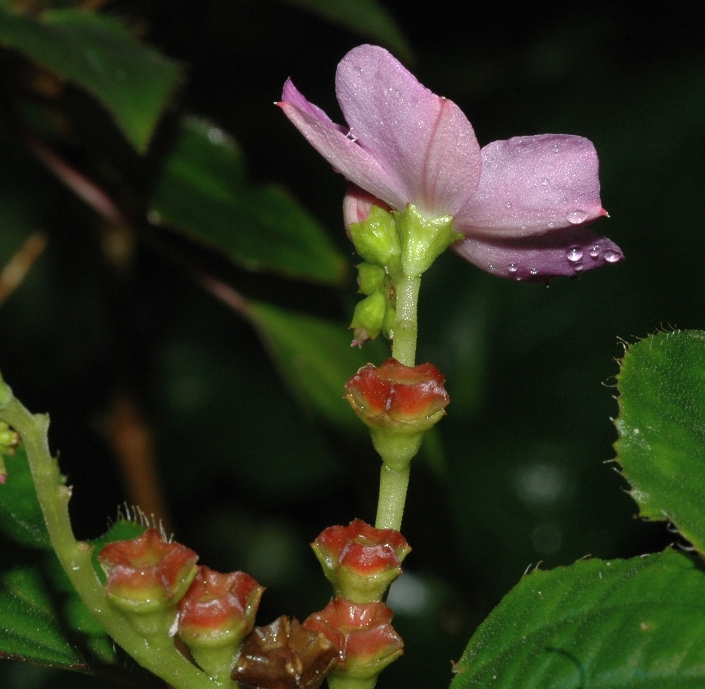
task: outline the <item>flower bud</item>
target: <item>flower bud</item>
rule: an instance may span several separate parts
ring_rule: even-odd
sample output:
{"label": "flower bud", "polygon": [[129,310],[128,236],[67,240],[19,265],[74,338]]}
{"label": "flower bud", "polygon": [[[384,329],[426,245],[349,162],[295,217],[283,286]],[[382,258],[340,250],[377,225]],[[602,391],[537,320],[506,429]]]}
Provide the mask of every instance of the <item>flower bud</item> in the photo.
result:
{"label": "flower bud", "polygon": [[393,615],[390,609],[381,602],[358,604],[339,597],[334,599],[321,611],[310,616],[303,624],[306,629],[322,633],[337,647],[340,653],[340,662],[331,672],[328,682],[331,689],[335,689],[337,684],[347,687],[353,684],[361,689],[368,689],[373,687],[380,672],[403,653],[403,641],[390,625]]}
{"label": "flower bud", "polygon": [[366,219],[361,222],[355,222],[349,225],[348,232],[358,254],[367,262],[387,267],[398,267],[401,254],[401,246],[393,214],[377,205],[372,205]]}
{"label": "flower bud", "polygon": [[372,440],[379,453],[385,458],[387,465],[393,468],[404,468],[418,450],[424,433],[439,421],[445,413],[444,409],[449,402],[449,397],[443,386],[445,380],[442,374],[430,363],[412,367],[405,366],[391,357],[379,367],[369,364],[361,368],[346,384],[346,397],[356,413],[371,430]]}
{"label": "flower bud", "polygon": [[338,661],[339,655],[338,648],[322,633],[304,629],[295,618],[290,621],[286,616],[282,616],[269,625],[262,627],[256,627],[243,644],[243,648],[232,674],[232,678],[242,686],[257,689],[318,689],[325,677]]}
{"label": "flower bud", "polygon": [[361,346],[366,341],[370,339],[374,340],[380,333],[384,325],[387,308],[387,304],[384,296],[381,292],[377,291],[359,302],[356,306],[350,327],[354,330],[354,339],[352,344]]}
{"label": "flower bud", "polygon": [[326,577],[332,584],[336,595],[344,597],[356,603],[367,603],[380,600],[389,586],[401,574],[401,563],[411,549],[404,537],[397,531],[390,529],[376,529],[360,519],[355,519],[347,527],[335,526],[325,529],[311,545],[317,558],[321,564]]}
{"label": "flower bud", "polygon": [[357,266],[358,272],[358,280],[359,292],[366,295],[370,295],[380,290],[387,275],[386,271],[382,266],[370,263],[364,262]]}
{"label": "flower bud", "polygon": [[168,634],[173,635],[172,627],[176,619],[176,605],[185,594],[196,574],[198,554],[181,544],[166,541],[155,529],[149,529],[136,539],[108,543],[99,553],[98,559],[107,577],[105,588],[106,596],[114,606],[126,613],[137,630],[145,636]]}
{"label": "flower bud", "polygon": [[243,572],[222,574],[201,565],[193,582],[179,604],[178,635],[187,645],[197,663],[211,676],[223,680],[229,678],[239,653],[243,639],[252,630],[259,602],[264,589],[249,575]]}
{"label": "flower bud", "polygon": [[20,442],[20,436],[4,422],[0,420],[0,484],[4,484],[7,478],[7,474],[2,456],[3,454],[12,456]]}

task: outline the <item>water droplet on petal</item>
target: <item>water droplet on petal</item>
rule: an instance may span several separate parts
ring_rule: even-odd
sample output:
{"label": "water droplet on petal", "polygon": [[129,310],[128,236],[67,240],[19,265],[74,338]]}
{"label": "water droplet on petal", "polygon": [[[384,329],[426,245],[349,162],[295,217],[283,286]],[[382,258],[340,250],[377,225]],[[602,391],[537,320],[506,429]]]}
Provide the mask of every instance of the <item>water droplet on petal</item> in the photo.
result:
{"label": "water droplet on petal", "polygon": [[543,186],[547,186],[549,185],[549,181],[547,178],[543,178],[541,182],[542,187]]}
{"label": "water droplet on petal", "polygon": [[521,226],[521,230],[525,230],[527,229],[527,225],[526,224],[522,224]]}
{"label": "water droplet on petal", "polygon": [[488,268],[490,271],[494,271],[495,269],[494,265],[490,264],[488,264]]}
{"label": "water droplet on petal", "polygon": [[567,260],[571,262],[576,262],[581,260],[583,256],[583,250],[579,247],[572,247],[566,251],[566,256]]}
{"label": "water droplet on petal", "polygon": [[506,205],[507,208],[511,208],[512,206],[512,205],[511,201],[507,201],[505,205]]}
{"label": "water droplet on petal", "polygon": [[604,257],[607,262],[612,263],[617,262],[620,258],[620,254],[613,250],[608,250],[604,252]]}
{"label": "water droplet on petal", "polygon": [[518,268],[516,264],[512,263],[513,264],[509,264],[508,269],[509,272],[512,273],[516,273]]}
{"label": "water droplet on petal", "polygon": [[555,223],[554,222],[550,222],[547,224],[548,228],[553,228],[555,227]]}
{"label": "water droplet on petal", "polygon": [[575,271],[578,272],[582,271],[584,266],[583,265],[582,263],[576,263],[572,266]]}
{"label": "water droplet on petal", "polygon": [[588,213],[583,210],[576,209],[566,214],[567,221],[572,224],[578,224],[583,222],[588,218]]}
{"label": "water droplet on petal", "polygon": [[600,250],[598,246],[593,246],[589,251],[589,256],[594,259],[598,258],[600,254]]}
{"label": "water droplet on petal", "polygon": [[558,143],[554,143],[553,146],[553,150],[554,152],[558,152],[560,149],[560,147]]}
{"label": "water droplet on petal", "polygon": [[531,268],[530,270],[530,274],[532,275],[536,275],[538,274],[538,270],[535,268]]}

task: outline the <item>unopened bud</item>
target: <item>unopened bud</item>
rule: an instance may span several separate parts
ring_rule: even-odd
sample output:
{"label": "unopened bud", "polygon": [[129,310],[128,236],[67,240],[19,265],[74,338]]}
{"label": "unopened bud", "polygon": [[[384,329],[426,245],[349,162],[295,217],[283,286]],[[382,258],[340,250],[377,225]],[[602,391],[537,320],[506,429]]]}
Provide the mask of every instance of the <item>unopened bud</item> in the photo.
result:
{"label": "unopened bud", "polygon": [[348,231],[357,252],[365,261],[382,266],[396,268],[399,264],[401,253],[401,247],[394,216],[391,212],[383,209],[377,205],[372,205],[365,221],[350,224]]}
{"label": "unopened bud", "polygon": [[346,527],[340,526],[329,527],[322,532],[311,545],[317,558],[322,565],[325,576],[332,583],[336,596],[341,596],[357,603],[367,603],[380,600],[389,586],[401,573],[401,563],[411,549],[406,540],[399,532],[391,529],[377,529],[357,518]]}

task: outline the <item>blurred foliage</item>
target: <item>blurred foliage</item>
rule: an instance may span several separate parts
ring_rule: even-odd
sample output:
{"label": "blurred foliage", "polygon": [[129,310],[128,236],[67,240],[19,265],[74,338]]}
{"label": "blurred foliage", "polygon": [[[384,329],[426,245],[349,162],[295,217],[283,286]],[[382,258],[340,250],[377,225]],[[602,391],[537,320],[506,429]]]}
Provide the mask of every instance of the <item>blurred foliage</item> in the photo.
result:
{"label": "blurred foliage", "polygon": [[[345,280],[337,253],[355,260],[340,221],[343,182],[272,105],[289,75],[306,96],[337,118],[332,76],[341,57],[361,40],[344,17],[300,11],[324,4],[267,0],[115,0],[100,2],[101,14],[82,21],[104,23],[133,47],[118,56],[127,61],[148,45],[181,69],[181,88],[147,88],[158,122],[142,112],[139,135],[121,113],[150,75],[139,73],[115,102],[48,58],[9,42],[8,3],[0,4],[0,268],[19,253],[27,237],[41,229],[49,245],[0,308],[0,369],[19,397],[32,410],[52,412],[52,444],[74,489],[71,508],[79,538],[99,535],[132,490],[121,465],[111,413],[117,396],[127,394],[136,402],[152,440],[171,527],[207,564],[219,570],[247,569],[267,587],[258,621],[265,624],[284,612],[303,618],[326,603],[329,590],[306,544],[329,524],[374,518],[378,462],[365,435],[348,431],[343,400],[336,409],[334,392],[312,398],[306,354],[315,345],[325,354],[329,381],[341,376],[350,351],[339,350],[356,299],[351,270]],[[431,360],[444,372],[453,403],[413,470],[404,531],[414,550],[405,563],[410,578],[399,580],[395,624],[407,643],[407,654],[383,675],[378,686],[445,686],[470,634],[532,562],[548,569],[588,555],[615,559],[657,550],[674,538],[661,526],[632,520],[638,508],[622,490],[624,482],[605,462],[614,456],[613,358],[622,354],[617,338],[634,339],[665,325],[703,328],[704,171],[705,59],[696,8],[641,8],[639,14],[599,1],[583,9],[563,4],[475,7],[473,21],[459,21],[457,3],[385,0],[382,5],[415,53],[415,73],[424,84],[461,105],[482,142],[548,131],[591,137],[600,155],[604,205],[612,216],[597,226],[625,251],[625,263],[546,288],[500,281],[448,254],[426,275],[421,298],[419,360]],[[206,119],[248,161],[221,187],[219,200],[201,209],[204,186],[171,197],[187,217],[228,224],[245,242],[278,252],[276,262],[248,262],[222,243],[222,227],[156,221],[154,200],[162,199],[187,112]],[[150,685],[139,671],[93,677],[1,661],[0,686],[41,689]],[[288,208],[306,226],[299,238],[325,235],[327,240],[294,242],[285,250],[262,241],[280,234],[259,226],[251,200],[275,196],[270,223]],[[35,565],[38,554],[7,541],[0,546],[2,570]],[[46,26],[42,5],[68,12],[79,2],[12,2],[27,13],[21,21]],[[325,278],[305,272],[317,250],[332,267]],[[296,323],[321,323],[330,337],[306,341],[317,327],[299,328]],[[383,344],[354,355],[379,362],[385,356]],[[382,40],[380,31],[357,23],[366,41]],[[259,320],[243,316],[250,301],[262,305]],[[118,78],[105,87],[125,88]]]}

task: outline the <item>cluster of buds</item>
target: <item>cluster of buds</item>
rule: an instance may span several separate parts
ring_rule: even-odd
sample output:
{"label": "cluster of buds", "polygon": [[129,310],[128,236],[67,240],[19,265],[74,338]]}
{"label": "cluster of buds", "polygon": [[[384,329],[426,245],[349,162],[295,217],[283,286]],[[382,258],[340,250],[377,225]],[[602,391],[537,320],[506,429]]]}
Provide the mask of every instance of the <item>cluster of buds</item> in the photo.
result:
{"label": "cluster of buds", "polygon": [[406,366],[395,359],[390,357],[379,367],[369,364],[363,367],[349,379],[346,385],[346,398],[359,417],[370,429],[372,440],[377,450],[390,468],[403,469],[417,452],[424,434],[441,419],[450,400],[448,394],[444,388],[445,378],[432,364],[428,363],[413,367]]}
{"label": "cluster of buds", "polygon": [[105,592],[109,601],[125,614],[135,629],[146,638],[172,637],[177,634],[188,647],[197,663],[211,676],[221,680],[228,679],[238,657],[243,640],[251,632],[263,588],[250,576],[242,572],[222,574],[196,564],[199,556],[187,547],[167,540],[153,527],[137,538],[109,543],[99,553],[98,560],[106,575]]}

